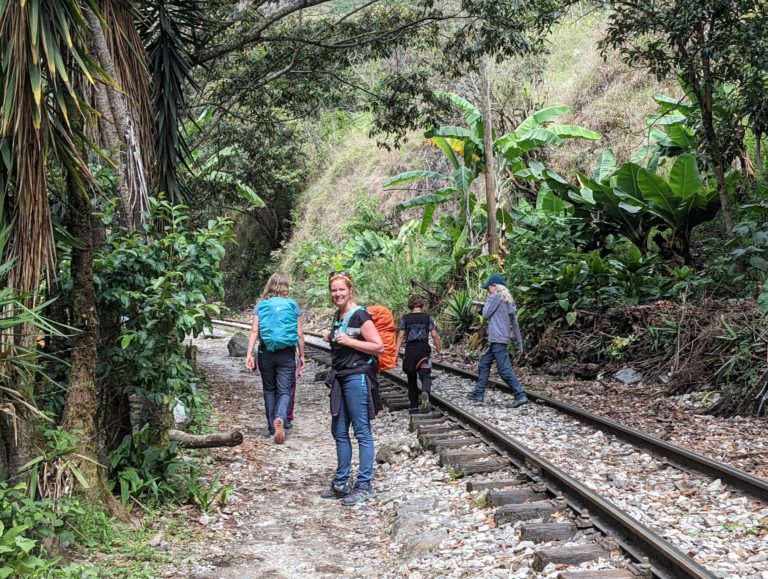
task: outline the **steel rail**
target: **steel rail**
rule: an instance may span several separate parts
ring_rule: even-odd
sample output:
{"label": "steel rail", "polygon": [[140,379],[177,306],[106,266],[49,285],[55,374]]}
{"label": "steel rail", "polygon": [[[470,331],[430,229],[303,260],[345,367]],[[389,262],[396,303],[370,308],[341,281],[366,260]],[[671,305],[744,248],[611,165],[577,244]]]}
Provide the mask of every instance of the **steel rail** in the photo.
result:
{"label": "steel rail", "polygon": [[[611,533],[618,538],[620,547],[636,561],[641,562],[647,557],[651,565],[651,571],[654,576],[665,579],[678,577],[702,579],[711,579],[715,576],[650,529],[533,451],[490,424],[482,420],[435,393],[430,393],[431,401],[480,433],[493,444],[503,449],[509,456],[512,464],[530,466],[544,482],[553,494],[562,494],[570,506],[580,514],[587,510],[595,526],[606,534]],[[682,450],[654,438],[542,395],[527,393],[532,399],[541,401],[577,417],[589,415],[594,423],[613,432],[629,435],[645,444],[651,440],[677,451]],[[443,364],[438,365],[445,370],[470,378],[477,378],[471,372]],[[215,321],[218,325],[249,329],[249,325],[228,321]],[[384,372],[387,378],[402,385],[406,380],[392,372]],[[328,352],[329,347],[308,342],[309,347]],[[698,461],[701,457],[713,465],[718,463],[684,450]],[[498,386],[504,388],[502,383],[492,381]]]}
{"label": "steel rail", "polygon": [[[752,475],[741,470],[698,453],[677,446],[673,444],[575,406],[533,391],[525,391],[530,399],[545,404],[578,420],[595,426],[599,429],[613,434],[622,440],[650,451],[661,457],[668,463],[683,470],[695,472],[721,481],[762,502],[768,502],[768,480]],[[465,369],[438,362],[433,362],[433,368],[438,369],[476,381],[477,374]],[[229,321],[217,321],[215,323],[226,326],[249,329],[250,325]],[[503,391],[511,392],[507,385],[499,380],[492,379],[488,381]],[[321,338],[320,334],[304,331],[308,335]]]}
{"label": "steel rail", "polygon": [[[768,503],[768,481],[700,454],[677,446],[663,440],[626,426],[615,421],[589,412],[578,407],[532,391],[526,391],[527,396],[531,399],[545,404],[579,420],[597,427],[601,430],[610,432],[621,439],[651,451],[662,457],[669,463],[683,470],[693,471],[712,478],[717,478],[758,500]],[[442,363],[433,362],[433,368],[440,369],[477,381],[477,375],[467,370]],[[510,388],[503,382],[496,380],[490,380],[496,387],[504,391],[511,392]]]}
{"label": "steel rail", "polygon": [[[493,426],[433,392],[430,396],[431,402],[479,432],[493,444],[508,454],[513,464],[533,467],[554,495],[562,494],[572,508],[580,514],[586,510],[596,527],[605,534],[611,533],[618,538],[620,547],[637,562],[641,564],[646,556],[651,564],[651,571],[654,576],[665,579],[678,578],[713,579],[715,576],[650,529],[536,453]],[[402,385],[407,383],[402,377],[390,372],[384,372],[385,377]],[[307,342],[310,347],[326,352],[331,350],[326,346]]]}

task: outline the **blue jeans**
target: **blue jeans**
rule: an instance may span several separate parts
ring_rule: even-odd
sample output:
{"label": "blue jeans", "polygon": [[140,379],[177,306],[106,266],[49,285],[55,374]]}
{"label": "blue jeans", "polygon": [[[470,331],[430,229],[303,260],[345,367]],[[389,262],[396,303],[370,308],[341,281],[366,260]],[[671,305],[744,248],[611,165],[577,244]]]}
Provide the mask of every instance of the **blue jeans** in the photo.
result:
{"label": "blue jeans", "polygon": [[258,357],[259,368],[261,375],[266,417],[270,435],[274,434],[274,419],[279,418],[285,423],[291,399],[291,387],[295,379],[296,364],[295,353],[295,348],[291,347],[272,352],[268,352],[259,348]]}
{"label": "blue jeans", "polygon": [[373,469],[375,449],[368,412],[368,386],[365,375],[361,373],[347,376],[340,378],[343,396],[338,415],[333,416],[331,428],[336,445],[337,457],[337,468],[333,483],[337,486],[343,486],[347,484],[350,478],[352,451],[349,429],[351,423],[358,444],[359,452],[359,468],[355,486],[366,488],[370,486],[373,476]]}
{"label": "blue jeans", "polygon": [[507,344],[501,343],[491,343],[487,351],[484,353],[479,362],[478,380],[475,387],[474,392],[475,396],[483,398],[489,378],[492,365],[495,360],[498,371],[501,377],[507,384],[511,388],[516,399],[526,397],[522,386],[514,371],[507,347]]}

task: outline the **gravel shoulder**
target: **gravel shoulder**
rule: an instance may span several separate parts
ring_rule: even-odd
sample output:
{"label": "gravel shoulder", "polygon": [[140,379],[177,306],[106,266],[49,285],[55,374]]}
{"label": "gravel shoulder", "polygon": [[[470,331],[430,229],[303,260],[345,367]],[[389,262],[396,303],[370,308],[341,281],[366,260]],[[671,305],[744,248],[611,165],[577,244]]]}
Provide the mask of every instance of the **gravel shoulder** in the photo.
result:
{"label": "gravel shoulder", "polygon": [[220,473],[222,482],[234,485],[235,489],[223,509],[194,521],[196,541],[185,546],[175,567],[166,569],[165,576],[206,578],[291,577],[385,576],[392,563],[386,549],[388,521],[378,517],[372,503],[346,509],[336,501],[321,499],[318,493],[328,485],[335,468],[335,448],[330,433],[330,418],[325,387],[313,381],[317,367],[310,363],[298,385],[294,425],[283,445],[277,445],[268,437],[259,377],[245,370],[244,359],[227,357],[226,339],[198,340],[198,365],[213,385],[210,395],[217,417],[216,428],[221,431],[241,430],[245,439],[241,447],[217,449],[213,453],[214,471]]}

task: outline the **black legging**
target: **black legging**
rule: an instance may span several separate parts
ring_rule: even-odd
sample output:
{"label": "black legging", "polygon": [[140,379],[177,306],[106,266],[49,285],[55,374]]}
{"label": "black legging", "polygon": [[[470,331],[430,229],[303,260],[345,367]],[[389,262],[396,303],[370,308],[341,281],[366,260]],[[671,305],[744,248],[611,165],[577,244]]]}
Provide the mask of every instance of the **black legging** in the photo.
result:
{"label": "black legging", "polygon": [[417,408],[419,404],[419,390],[417,386],[417,374],[421,384],[421,390],[429,394],[431,391],[431,368],[420,368],[414,372],[406,373],[408,380],[408,394],[411,408]]}

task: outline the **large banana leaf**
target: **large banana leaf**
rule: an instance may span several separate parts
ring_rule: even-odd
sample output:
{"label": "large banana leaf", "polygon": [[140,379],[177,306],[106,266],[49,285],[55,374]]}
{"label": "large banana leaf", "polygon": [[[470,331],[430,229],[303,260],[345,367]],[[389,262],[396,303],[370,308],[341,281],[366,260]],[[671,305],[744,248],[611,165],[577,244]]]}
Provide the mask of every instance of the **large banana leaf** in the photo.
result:
{"label": "large banana leaf", "polygon": [[431,142],[441,150],[445,154],[454,170],[458,168],[460,163],[459,163],[456,152],[446,138],[438,136],[431,137]]}
{"label": "large banana leaf", "polygon": [[677,158],[671,170],[669,180],[669,187],[677,197],[683,200],[687,200],[692,197],[696,197],[702,190],[702,180],[697,165],[695,155],[688,153]]}
{"label": "large banana leaf", "polygon": [[650,205],[655,206],[656,212],[661,216],[672,226],[679,226],[684,219],[679,210],[679,200],[674,195],[668,183],[661,177],[644,169],[642,169],[638,175],[638,185],[642,194],[643,199]]}
{"label": "large banana leaf", "polygon": [[[421,207],[440,204],[448,201],[451,197],[451,195],[445,193],[441,194],[437,192],[428,194],[416,196],[399,203],[396,207],[399,210],[403,210],[416,207]],[[446,188],[440,191],[444,191],[450,188]],[[451,190],[455,191],[452,187]]]}
{"label": "large banana leaf", "polygon": [[462,165],[455,171],[453,177],[455,190],[463,192],[469,190],[472,182],[478,175],[471,169],[465,165]]}
{"label": "large banana leaf", "polygon": [[684,100],[661,94],[657,94],[653,96],[654,101],[660,105],[660,111],[665,112],[676,110],[683,114],[691,114],[694,110],[692,106],[683,102]]}
{"label": "large banana leaf", "polygon": [[617,161],[614,152],[610,149],[604,149],[598,155],[592,177],[595,182],[602,183],[616,171]]}
{"label": "large banana leaf", "polygon": [[573,125],[551,125],[546,128],[561,138],[567,138],[591,140],[599,140],[603,137],[600,133],[581,127]]}
{"label": "large banana leaf", "polygon": [[520,124],[516,130],[519,132],[525,132],[545,124],[554,118],[570,111],[570,107],[563,105],[559,105],[540,110],[528,117]]}
{"label": "large banana leaf", "polygon": [[462,127],[452,126],[444,126],[427,132],[426,135],[429,138],[436,136],[463,140],[471,142],[481,148],[482,146],[482,137],[478,139],[478,137],[470,130]]}
{"label": "large banana leaf", "polygon": [[517,146],[523,154],[543,144],[556,146],[560,147],[563,143],[561,138],[548,129],[540,128],[535,128],[522,134],[517,131],[515,131],[518,136]]}
{"label": "large banana leaf", "polygon": [[624,163],[616,174],[616,186],[623,191],[635,197],[641,197],[642,195],[638,182],[638,174],[645,170],[635,163],[628,162],[630,163]]}
{"label": "large banana leaf", "polygon": [[482,140],[484,133],[484,126],[481,111],[467,100],[453,93],[439,92],[437,94],[447,99],[461,111],[466,122],[471,128],[474,134],[478,139]]}
{"label": "large banana leaf", "polygon": [[410,171],[391,177],[384,182],[384,186],[387,187],[393,186],[412,181],[429,178],[448,181],[451,178],[438,172],[420,170]]}

